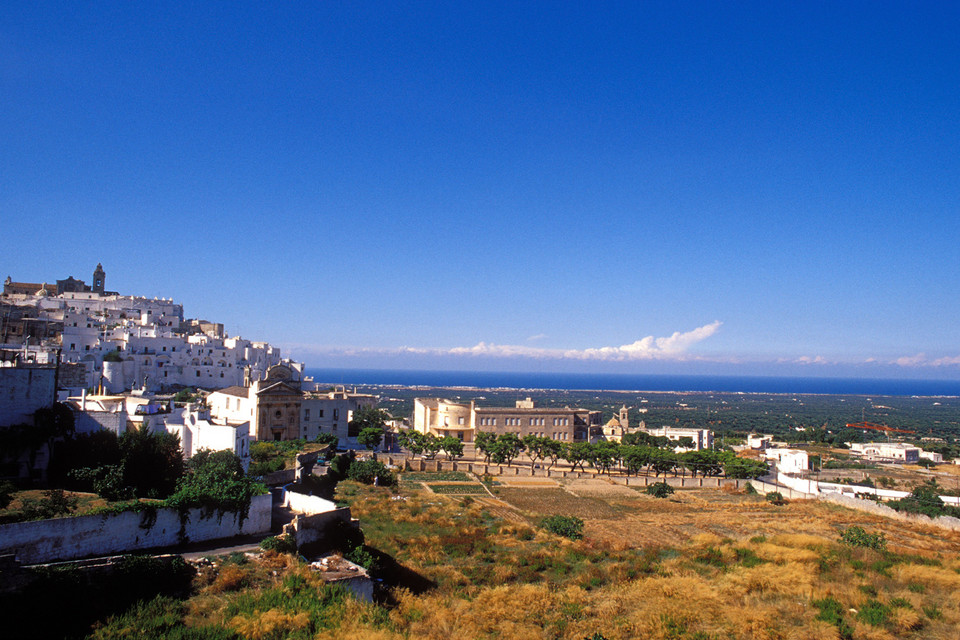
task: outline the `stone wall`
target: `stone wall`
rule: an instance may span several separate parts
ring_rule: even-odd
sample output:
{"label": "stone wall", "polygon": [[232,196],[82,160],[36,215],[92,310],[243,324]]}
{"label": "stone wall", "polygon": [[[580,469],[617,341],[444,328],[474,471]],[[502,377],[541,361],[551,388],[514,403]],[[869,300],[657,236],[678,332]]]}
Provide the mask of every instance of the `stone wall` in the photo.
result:
{"label": "stone wall", "polygon": [[714,477],[666,476],[660,477],[638,476],[625,476],[619,473],[603,474],[590,471],[573,471],[554,469],[547,469],[540,466],[531,467],[527,465],[522,466],[488,465],[483,463],[458,461],[413,459],[381,455],[377,458],[387,465],[398,467],[411,471],[461,471],[479,476],[489,475],[493,476],[536,477],[574,479],[601,479],[618,484],[643,487],[659,482],[665,482],[675,488],[717,488],[728,486],[739,489],[748,481],[740,479]]}
{"label": "stone wall", "polygon": [[826,493],[821,495],[821,500],[849,508],[903,521],[929,525],[954,531],[960,531],[960,519],[948,516],[941,516],[937,518],[933,518],[920,514],[902,513],[876,501],[854,498],[835,493]]}
{"label": "stone wall", "polygon": [[15,367],[0,367],[0,428],[18,424],[33,424],[33,413],[40,408],[52,406],[56,399],[55,388],[56,370],[54,366],[38,365],[23,365]]}
{"label": "stone wall", "polygon": [[240,535],[267,534],[271,526],[271,495],[254,496],[247,518],[240,525],[237,513],[227,512],[220,519],[216,513],[205,515],[198,509],[189,509],[189,516],[182,531],[179,511],[168,508],[157,509],[155,520],[148,513],[125,512],[118,514],[91,515],[0,525],[0,554],[13,553],[21,564],[31,564],[59,561],[157,548],[177,546],[184,542],[194,542],[229,538]]}

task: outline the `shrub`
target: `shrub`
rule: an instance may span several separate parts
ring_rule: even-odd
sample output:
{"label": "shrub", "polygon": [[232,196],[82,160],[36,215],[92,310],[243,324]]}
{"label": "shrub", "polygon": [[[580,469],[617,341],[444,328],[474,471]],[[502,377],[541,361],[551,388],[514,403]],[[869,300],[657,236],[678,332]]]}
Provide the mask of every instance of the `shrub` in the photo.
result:
{"label": "shrub", "polygon": [[665,482],[658,482],[648,486],[644,492],[657,498],[665,498],[674,493],[674,489],[670,485]]}
{"label": "shrub", "polygon": [[553,515],[542,519],[540,523],[541,527],[557,535],[569,538],[569,539],[576,540],[583,538],[583,529],[584,523],[582,519],[573,516]]}
{"label": "shrub", "polygon": [[787,503],[786,502],[781,493],[775,491],[773,492],[768,492],[766,495],[766,500],[774,505],[781,506]]}
{"label": "shrub", "polygon": [[38,500],[34,499],[23,499],[21,509],[24,520],[35,520],[52,518],[68,514],[77,509],[78,499],[75,495],[66,493],[61,489],[50,489],[43,492],[44,498]]}
{"label": "shrub", "polygon": [[845,640],[850,640],[853,636],[853,628],[843,619],[844,609],[841,603],[837,599],[830,597],[825,598],[812,601],[812,604],[820,611],[815,619],[824,621],[837,627],[839,637]]}
{"label": "shrub", "polygon": [[357,545],[344,555],[344,558],[362,567],[369,572],[375,570],[376,566],[376,559],[364,545]]}
{"label": "shrub", "polygon": [[372,459],[363,461],[352,461],[347,471],[347,477],[352,480],[365,484],[376,484],[379,486],[392,486],[396,484],[396,478],[394,474],[388,470],[384,464],[378,461]]}
{"label": "shrub", "polygon": [[17,489],[13,483],[7,481],[0,484],[0,509],[6,509],[12,501]]}
{"label": "shrub", "polygon": [[750,495],[756,495],[759,493],[755,487],[748,481],[745,485],[744,490],[745,494]]}
{"label": "shrub", "polygon": [[890,607],[887,606],[874,599],[870,599],[862,605],[857,615],[857,619],[873,626],[880,626],[884,624],[891,611]]}
{"label": "shrub", "polygon": [[297,548],[296,543],[292,535],[286,534],[282,535],[269,537],[260,542],[260,548],[267,550],[272,550],[281,553],[297,554]]}
{"label": "shrub", "polygon": [[695,557],[695,560],[699,563],[720,568],[725,568],[725,563],[722,552],[717,547],[708,547]]}
{"label": "shrub", "polygon": [[882,532],[874,533],[868,533],[861,526],[853,525],[841,532],[840,538],[840,542],[853,547],[864,547],[880,551],[885,549],[886,545],[884,534]]}

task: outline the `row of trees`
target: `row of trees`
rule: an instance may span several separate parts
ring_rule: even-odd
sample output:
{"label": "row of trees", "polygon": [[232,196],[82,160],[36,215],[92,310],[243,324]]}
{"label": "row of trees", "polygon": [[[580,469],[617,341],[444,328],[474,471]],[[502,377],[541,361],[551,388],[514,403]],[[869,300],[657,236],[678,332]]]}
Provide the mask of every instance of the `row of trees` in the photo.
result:
{"label": "row of trees", "polygon": [[[693,476],[718,476],[722,474],[732,478],[758,478],[767,472],[767,463],[738,457],[731,451],[700,450],[677,453],[672,449],[677,443],[644,434],[630,434],[621,442],[588,443],[584,442],[564,443],[546,437],[531,435],[521,438],[515,434],[496,435],[488,432],[477,432],[475,439],[476,449],[483,454],[486,463],[511,465],[523,452],[530,458],[531,466],[543,465],[550,469],[562,459],[575,470],[585,471],[588,464],[599,472],[608,474],[613,470],[620,470],[632,476],[646,470],[657,476],[689,471]],[[423,434],[413,430],[400,433],[400,445],[415,454],[433,458],[441,451],[446,452],[448,459],[463,456],[463,444],[458,438],[451,436],[440,438],[432,434]]]}
{"label": "row of trees", "polygon": [[463,443],[459,438],[452,436],[438,437],[432,433],[424,434],[417,431],[403,430],[398,435],[398,445],[416,455],[421,455],[429,460],[435,458],[441,451],[445,453],[448,459],[452,459],[462,457],[464,450]]}

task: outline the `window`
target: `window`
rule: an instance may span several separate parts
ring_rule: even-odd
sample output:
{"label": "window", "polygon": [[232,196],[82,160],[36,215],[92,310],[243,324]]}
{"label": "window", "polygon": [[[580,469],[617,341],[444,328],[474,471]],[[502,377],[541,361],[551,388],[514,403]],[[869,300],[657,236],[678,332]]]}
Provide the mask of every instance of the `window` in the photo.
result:
{"label": "window", "polygon": [[324,411],[323,409],[319,409],[318,412],[318,416],[319,418],[323,418],[324,416]]}
{"label": "window", "polygon": [[333,412],[333,418],[334,420],[338,420],[339,418],[339,409],[334,409]]}
{"label": "window", "polygon": [[304,420],[307,421],[310,419],[310,412],[309,408],[305,408],[304,411]]}
{"label": "window", "polygon": [[464,417],[459,417],[458,419],[458,423],[459,425],[463,425],[465,424],[465,420]]}
{"label": "window", "polygon": [[275,413],[275,418],[280,419],[282,414],[280,410],[276,410]]}
{"label": "window", "polygon": [[201,374],[199,370],[197,370],[196,373],[196,377],[200,377]]}
{"label": "window", "polygon": [[90,349],[90,345],[85,345],[85,351],[89,351]]}

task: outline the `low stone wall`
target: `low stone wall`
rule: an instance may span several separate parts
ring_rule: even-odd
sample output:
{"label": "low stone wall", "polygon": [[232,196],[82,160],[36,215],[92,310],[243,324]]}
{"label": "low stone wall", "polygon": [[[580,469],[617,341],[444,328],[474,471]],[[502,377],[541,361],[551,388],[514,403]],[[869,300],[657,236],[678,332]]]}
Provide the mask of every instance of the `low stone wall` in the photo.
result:
{"label": "low stone wall", "polygon": [[941,516],[937,518],[931,518],[924,515],[898,512],[892,508],[875,501],[854,498],[836,493],[825,493],[820,496],[821,500],[849,508],[903,521],[924,524],[954,531],[960,531],[960,519],[948,516]]}
{"label": "low stone wall", "polygon": [[299,549],[306,551],[336,547],[341,540],[345,529],[350,528],[359,529],[359,522],[353,519],[349,507],[345,507],[311,515],[296,514],[289,524],[284,526],[283,531],[293,536]]}
{"label": "low stone wall", "polygon": [[402,468],[406,470],[423,472],[460,471],[480,476],[488,475],[500,477],[536,477],[566,479],[601,479],[622,485],[644,487],[659,482],[665,482],[674,488],[717,488],[728,486],[739,489],[747,480],[713,477],[667,476],[661,477],[639,476],[626,476],[618,473],[602,474],[591,471],[574,471],[558,469],[548,469],[541,467],[495,465],[473,462],[398,458],[387,456],[381,459],[385,464]]}
{"label": "low stone wall", "polygon": [[295,469],[285,469],[263,475],[263,482],[269,486],[285,485],[295,482],[297,473]]}
{"label": "low stone wall", "polygon": [[797,490],[792,488],[759,480],[751,480],[742,482],[748,482],[760,493],[764,494],[774,492],[779,492],[785,499],[817,499],[816,495]]}
{"label": "low stone wall", "polygon": [[199,509],[190,509],[186,523],[182,527],[179,511],[168,508],[156,509],[154,520],[148,512],[129,512],[61,518],[0,525],[0,554],[13,553],[21,564],[33,564],[176,546],[186,542],[195,542],[228,538],[240,535],[268,534],[271,524],[271,495],[254,496],[247,518],[240,525],[237,513],[226,512],[221,519],[216,513],[206,515]]}

